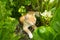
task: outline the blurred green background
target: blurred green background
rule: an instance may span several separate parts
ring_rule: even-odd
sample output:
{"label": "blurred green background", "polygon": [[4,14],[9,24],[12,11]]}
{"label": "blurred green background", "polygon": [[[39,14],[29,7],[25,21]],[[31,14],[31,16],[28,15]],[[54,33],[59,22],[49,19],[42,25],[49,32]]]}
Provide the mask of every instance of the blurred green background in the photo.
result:
{"label": "blurred green background", "polygon": [[[15,30],[18,23],[19,25],[19,17],[25,14],[31,9],[34,11],[37,11],[42,13],[45,12],[46,9],[49,14],[48,10],[49,11],[51,11],[51,15],[54,17],[50,18],[48,16],[46,21],[46,18],[45,20],[46,16],[42,16],[36,17],[37,19],[37,23],[36,24],[38,28],[37,29],[33,31],[33,35],[34,37],[30,40],[60,40],[60,0],[0,0],[0,40],[20,40],[21,36],[22,35],[17,35],[15,32]],[[20,33],[19,32],[19,34],[20,34]]]}

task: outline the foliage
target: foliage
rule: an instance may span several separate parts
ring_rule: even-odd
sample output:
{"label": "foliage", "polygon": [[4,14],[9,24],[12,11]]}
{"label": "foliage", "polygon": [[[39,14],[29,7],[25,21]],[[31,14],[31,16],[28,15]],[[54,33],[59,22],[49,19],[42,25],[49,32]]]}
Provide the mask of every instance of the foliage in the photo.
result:
{"label": "foliage", "polygon": [[21,15],[25,14],[26,12],[26,10],[24,6],[21,6],[18,11],[19,13],[20,11]]}
{"label": "foliage", "polygon": [[19,37],[15,35],[17,34],[14,33],[16,26],[16,24],[19,22],[14,18],[10,17],[12,9],[11,11],[11,9],[7,10],[6,8],[7,0],[4,1],[2,0],[0,2],[0,40],[18,40]]}
{"label": "foliage", "polygon": [[60,7],[58,8],[57,9],[55,13],[54,17],[51,23],[52,28],[57,32],[60,33],[60,28],[59,30],[60,24],[59,26],[60,22]]}
{"label": "foliage", "polygon": [[60,16],[60,6],[58,6],[58,7],[55,11],[53,17],[53,18],[50,24],[51,24],[50,27],[40,26],[42,27],[38,28],[33,32],[34,36],[33,40],[60,40],[60,28],[59,30],[60,24],[59,26],[60,22],[59,20],[60,18],[59,14]]}
{"label": "foliage", "polygon": [[56,35],[56,33],[52,28],[48,26],[49,27],[42,26],[38,28],[33,32],[34,36],[33,40],[53,40],[55,35]]}
{"label": "foliage", "polygon": [[[15,31],[16,28],[16,26],[18,23],[17,19],[19,19],[19,18],[21,15],[24,15],[30,9],[34,10],[34,11],[40,11],[41,13],[44,13],[45,10],[47,10],[47,12],[51,11],[52,12],[53,18],[52,18],[52,21],[48,18],[48,20],[46,20],[46,21],[50,21],[49,24],[52,24],[48,26],[43,26],[41,23],[39,24],[39,27],[36,30],[34,30],[33,35],[34,36],[32,40],[60,40],[60,25],[59,24],[60,24],[60,3],[59,4],[60,0],[53,0],[52,2],[51,0],[35,0],[33,1],[33,0],[0,0],[0,40],[18,40],[21,36],[20,35],[16,35],[14,31]],[[43,23],[46,25],[46,23],[44,23],[45,21],[46,16],[45,17],[43,17],[44,19],[41,18],[41,16],[38,18],[39,19],[39,22],[38,23],[43,21]],[[41,27],[40,25],[42,25]],[[30,8],[30,7],[32,7]],[[41,20],[43,20],[41,21]],[[28,10],[27,10],[28,9]],[[38,20],[37,20],[38,21]]]}

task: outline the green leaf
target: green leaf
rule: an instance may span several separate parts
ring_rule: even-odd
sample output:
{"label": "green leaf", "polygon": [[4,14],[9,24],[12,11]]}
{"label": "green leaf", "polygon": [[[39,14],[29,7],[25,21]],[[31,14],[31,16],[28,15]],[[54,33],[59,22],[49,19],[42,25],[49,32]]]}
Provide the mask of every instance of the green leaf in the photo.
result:
{"label": "green leaf", "polygon": [[53,40],[53,39],[55,35],[56,34],[54,30],[50,27],[40,26],[42,27],[39,27],[33,32],[34,38],[32,39],[37,40]]}
{"label": "green leaf", "polygon": [[55,36],[54,40],[60,40],[60,34],[59,33]]}
{"label": "green leaf", "polygon": [[60,8],[57,8],[57,9],[54,15],[53,19],[51,23],[51,27],[57,32],[60,33]]}

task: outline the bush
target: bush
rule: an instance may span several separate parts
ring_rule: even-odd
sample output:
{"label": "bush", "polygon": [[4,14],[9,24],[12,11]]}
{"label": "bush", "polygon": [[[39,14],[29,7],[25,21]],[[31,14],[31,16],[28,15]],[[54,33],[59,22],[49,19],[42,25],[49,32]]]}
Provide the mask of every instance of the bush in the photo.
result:
{"label": "bush", "polygon": [[17,34],[14,33],[17,23],[19,22],[14,18],[10,17],[11,13],[11,9],[9,10],[8,10],[5,8],[6,6],[7,1],[0,1],[0,40],[18,40],[19,37],[15,35]]}

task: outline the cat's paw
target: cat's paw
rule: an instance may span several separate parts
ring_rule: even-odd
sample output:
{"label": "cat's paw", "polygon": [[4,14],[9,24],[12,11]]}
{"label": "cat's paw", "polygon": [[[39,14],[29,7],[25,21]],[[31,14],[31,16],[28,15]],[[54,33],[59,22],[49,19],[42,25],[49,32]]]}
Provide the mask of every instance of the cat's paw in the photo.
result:
{"label": "cat's paw", "polygon": [[29,38],[33,38],[33,35],[31,34],[29,34]]}

